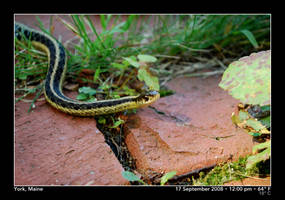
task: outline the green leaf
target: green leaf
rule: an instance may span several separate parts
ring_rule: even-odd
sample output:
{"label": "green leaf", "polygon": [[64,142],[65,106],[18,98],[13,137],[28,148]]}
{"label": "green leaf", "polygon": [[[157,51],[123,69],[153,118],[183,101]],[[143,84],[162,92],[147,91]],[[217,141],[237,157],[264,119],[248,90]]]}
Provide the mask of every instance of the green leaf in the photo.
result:
{"label": "green leaf", "polygon": [[244,29],[246,30],[241,30],[241,34],[242,33],[247,37],[250,42],[254,47],[254,48],[258,48],[258,44],[254,36],[251,31]]}
{"label": "green leaf", "polygon": [[159,94],[160,92],[160,97],[170,96],[171,95],[175,93],[175,91],[168,89],[160,89]]}
{"label": "green leaf", "polygon": [[114,122],[114,125],[109,128],[115,128],[124,123],[125,123],[125,121],[119,118],[118,119],[118,120]]}
{"label": "green leaf", "polygon": [[101,26],[102,26],[104,32],[106,30],[109,22],[112,16],[113,15],[108,14],[110,15],[100,15]]}
{"label": "green leaf", "polygon": [[96,94],[96,90],[92,88],[88,87],[82,87],[80,88],[79,89],[79,93],[76,98],[78,100],[92,102],[96,100],[96,98],[92,96],[95,94]]}
{"label": "green leaf", "polygon": [[138,78],[140,81],[144,81],[147,86],[151,89],[154,90],[159,91],[159,81],[157,77],[152,75],[146,68],[147,67],[141,67],[138,71]]}
{"label": "green leaf", "polygon": [[244,57],[230,64],[228,68],[225,71],[219,86],[225,90],[229,91],[230,95],[239,100],[244,104],[261,105],[259,106],[270,105],[271,87],[271,51],[269,50],[267,51],[263,51],[258,53],[254,53],[249,56]]}
{"label": "green leaf", "polygon": [[263,124],[266,128],[270,128],[271,124],[271,120],[270,116],[265,117],[258,120],[262,123],[262,126]]}
{"label": "green leaf", "polygon": [[89,96],[88,94],[81,93],[77,95],[76,99],[82,101],[86,100],[90,97]]}
{"label": "green leaf", "polygon": [[125,27],[126,27],[125,23],[127,22],[122,22],[118,24],[113,28],[112,29],[110,32],[110,34],[118,33],[122,33],[126,32]]}
{"label": "green leaf", "polygon": [[149,55],[140,54],[137,56],[140,62],[156,62],[157,60],[157,58],[153,56]]}
{"label": "green leaf", "polygon": [[105,19],[105,15],[100,15],[100,19],[102,28],[104,30],[106,30],[107,26],[106,20]]}
{"label": "green leaf", "polygon": [[130,88],[126,85],[124,85],[123,88],[124,94],[128,95],[129,96],[135,96],[137,94],[135,89]]}
{"label": "green leaf", "polygon": [[100,116],[98,120],[98,123],[102,124],[106,124],[106,119],[104,117]]}
{"label": "green leaf", "polygon": [[87,94],[91,96],[95,94],[96,94],[96,90],[90,87],[82,87],[80,88],[79,89],[79,93]]}
{"label": "green leaf", "polygon": [[264,105],[266,106],[262,106],[260,107],[262,112],[270,111],[270,105]]}
{"label": "green leaf", "polygon": [[124,178],[129,181],[138,181],[144,184],[145,184],[142,180],[141,181],[139,177],[138,177],[133,173],[129,171],[123,171],[122,174],[123,178]]}
{"label": "green leaf", "polygon": [[130,15],[125,22],[123,28],[122,26],[122,30],[127,31],[132,23],[133,19],[134,21],[135,15]]}
{"label": "green leaf", "polygon": [[139,68],[141,64],[138,62],[129,57],[123,57],[124,60],[125,58],[126,62],[127,60],[129,64],[137,68]]}
{"label": "green leaf", "polygon": [[253,152],[254,153],[255,153],[261,150],[266,148],[270,148],[271,146],[271,141],[270,140],[268,141],[254,146],[252,150]]}
{"label": "green leaf", "polygon": [[176,171],[172,171],[167,173],[161,178],[160,185],[164,185],[168,180],[175,176],[177,172]]}
{"label": "green leaf", "polygon": [[124,66],[128,67],[130,64],[127,60],[123,60],[122,63]]}
{"label": "green leaf", "polygon": [[18,78],[21,80],[26,80],[27,78],[27,74],[21,73],[23,74],[19,74]]}
{"label": "green leaf", "polygon": [[261,123],[261,122],[258,121],[254,119],[250,118],[251,119],[246,120],[246,124],[254,129],[254,130],[259,131],[265,128]]}
{"label": "green leaf", "polygon": [[248,132],[248,134],[253,136],[256,137],[263,135],[260,133],[252,132]]}
{"label": "green leaf", "polygon": [[111,63],[111,65],[115,68],[119,69],[120,70],[125,70],[128,66],[129,65],[125,65],[117,63]]}
{"label": "green leaf", "polygon": [[248,113],[241,110],[239,112],[239,117],[240,121],[243,121],[249,118],[249,114]]}
{"label": "green leaf", "polygon": [[96,70],[94,74],[93,80],[94,84],[98,78],[99,78],[101,70],[100,72],[100,65]]}
{"label": "green leaf", "polygon": [[88,102],[93,102],[98,100],[94,97],[92,96],[91,96],[90,95],[87,101]]}
{"label": "green leaf", "polygon": [[249,156],[247,160],[246,169],[249,169],[256,165],[258,163],[262,161],[265,161],[270,158],[271,154],[271,141],[270,141],[254,146],[253,149],[253,153],[256,153],[258,150],[266,148],[263,151],[255,155]]}
{"label": "green leaf", "polygon": [[104,83],[98,87],[98,89],[103,90],[108,90],[112,87],[107,83]]}

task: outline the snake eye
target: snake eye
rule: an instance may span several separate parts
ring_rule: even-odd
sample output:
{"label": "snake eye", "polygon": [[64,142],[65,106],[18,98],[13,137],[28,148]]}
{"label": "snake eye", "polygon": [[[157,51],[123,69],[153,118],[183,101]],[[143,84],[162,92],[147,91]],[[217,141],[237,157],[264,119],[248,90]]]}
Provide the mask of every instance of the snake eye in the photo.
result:
{"label": "snake eye", "polygon": [[149,91],[145,94],[147,95],[154,96],[158,94],[158,91]]}

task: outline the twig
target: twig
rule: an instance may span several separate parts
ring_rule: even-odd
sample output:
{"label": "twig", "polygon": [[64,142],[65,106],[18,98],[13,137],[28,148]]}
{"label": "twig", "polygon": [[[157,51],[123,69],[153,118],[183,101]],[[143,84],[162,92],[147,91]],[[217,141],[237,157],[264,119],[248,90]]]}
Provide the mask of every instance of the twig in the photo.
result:
{"label": "twig", "polygon": [[[44,84],[43,83],[39,85],[39,91],[37,93],[30,106],[28,112],[29,113],[34,105],[35,102],[41,94],[42,92],[43,86]],[[38,90],[38,87],[37,88]]]}
{"label": "twig", "polygon": [[177,43],[176,45],[181,47],[184,48],[185,48],[191,51],[200,52],[206,52],[207,53],[211,51],[212,50],[200,49],[196,49],[190,48],[184,45]]}
{"label": "twig", "polygon": [[255,179],[258,180],[264,180],[264,178],[262,178],[254,177],[242,174],[241,174],[237,172],[232,172],[232,173],[242,176],[249,178]]}
{"label": "twig", "polygon": [[228,68],[222,63],[224,62],[222,62],[216,58],[214,58],[214,61],[218,63],[224,70]]}
{"label": "twig", "polygon": [[162,55],[157,54],[156,56],[155,54],[155,57],[159,57],[168,58],[179,59],[182,57],[176,56]]}
{"label": "twig", "polygon": [[189,77],[194,77],[201,76],[205,76],[205,77],[214,75],[219,74],[221,74],[225,71],[223,70],[216,70],[218,71],[204,72],[199,73],[187,74],[184,76]]}

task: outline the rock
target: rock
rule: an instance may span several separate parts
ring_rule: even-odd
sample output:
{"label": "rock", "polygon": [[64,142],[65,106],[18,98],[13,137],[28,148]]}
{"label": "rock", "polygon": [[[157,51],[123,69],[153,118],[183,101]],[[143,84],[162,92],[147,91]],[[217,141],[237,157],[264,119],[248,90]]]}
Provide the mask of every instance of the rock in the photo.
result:
{"label": "rock", "polygon": [[137,114],[130,117],[125,127],[125,131],[127,132],[126,143],[131,154],[136,160],[137,170],[146,177],[153,177],[153,174],[163,174],[173,170],[177,171],[177,175],[187,174],[198,169],[205,168],[223,162],[230,160],[237,160],[240,156],[244,156],[251,153],[253,142],[252,137],[242,130],[235,127],[231,120],[231,113],[235,111],[238,101],[234,99],[219,87],[220,76],[213,76],[205,79],[199,77],[191,78],[178,78],[168,83],[168,87],[176,92],[175,94],[167,97],[161,98],[150,107],[144,109],[140,109]]}
{"label": "rock", "polygon": [[104,137],[96,127],[96,121],[92,118],[83,118],[70,116],[54,109],[45,101],[36,102],[36,106],[31,113],[27,113],[30,103],[19,102],[15,104],[15,185],[110,185],[125,185],[130,183],[121,176],[123,169],[110,148],[104,141]]}

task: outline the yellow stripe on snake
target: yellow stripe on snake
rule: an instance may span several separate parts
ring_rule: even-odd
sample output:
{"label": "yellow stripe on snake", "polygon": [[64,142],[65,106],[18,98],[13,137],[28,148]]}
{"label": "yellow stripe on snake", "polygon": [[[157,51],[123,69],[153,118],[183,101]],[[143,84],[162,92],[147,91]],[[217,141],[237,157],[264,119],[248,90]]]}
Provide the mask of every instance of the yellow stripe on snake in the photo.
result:
{"label": "yellow stripe on snake", "polygon": [[84,102],[75,100],[67,97],[63,94],[62,90],[62,86],[64,79],[67,67],[66,63],[67,59],[65,50],[62,44],[58,42],[53,38],[47,34],[40,31],[35,30],[24,25],[16,22],[15,25],[15,36],[20,40],[24,37],[31,40],[33,45],[45,51],[48,56],[49,66],[45,81],[44,88],[44,94],[46,99],[52,106],[61,111],[72,115],[79,116],[89,116],[102,115],[120,112],[129,109],[140,108],[148,105],[159,99],[160,95],[157,91],[149,91],[139,95],[135,96],[130,96],[124,97],[117,99],[103,100],[92,102]]}

